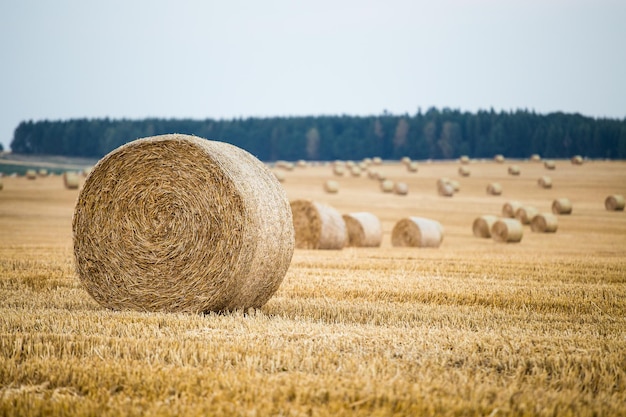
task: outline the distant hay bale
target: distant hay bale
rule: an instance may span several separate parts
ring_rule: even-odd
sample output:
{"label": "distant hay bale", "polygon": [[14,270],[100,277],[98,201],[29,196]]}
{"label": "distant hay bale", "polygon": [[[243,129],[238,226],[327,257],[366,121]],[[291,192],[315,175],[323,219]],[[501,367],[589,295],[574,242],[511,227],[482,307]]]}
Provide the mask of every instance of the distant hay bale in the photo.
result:
{"label": "distant hay bale", "polygon": [[49,171],[48,170],[44,168],[40,168],[37,172],[37,174],[41,177],[47,177],[49,175]]}
{"label": "distant hay bale", "polygon": [[299,249],[342,249],[347,241],[347,233],[345,221],[339,212],[332,207],[318,202],[306,200],[295,200],[290,203],[293,216],[293,222],[295,233],[295,247]]}
{"label": "distant hay bale", "polygon": [[541,160],[541,156],[538,154],[532,154],[530,158],[531,161],[534,162],[540,162]]}
{"label": "distant hay bale", "polygon": [[501,184],[496,182],[491,182],[493,183],[488,184],[487,189],[486,187],[487,194],[491,195],[498,196],[502,194],[502,188]]}
{"label": "distant hay bale", "polygon": [[491,238],[491,229],[494,223],[498,220],[498,216],[492,215],[483,215],[476,218],[473,223],[472,226],[473,235],[477,237],[484,238]]}
{"label": "distant hay bale", "polygon": [[369,168],[371,169],[368,169],[368,177],[371,179],[378,180],[379,172],[378,170]]}
{"label": "distant hay bale", "polygon": [[401,164],[408,166],[411,162],[411,158],[407,156],[405,156],[400,159]]}
{"label": "distant hay bale", "polygon": [[570,200],[566,198],[558,198],[553,201],[552,206],[552,212],[555,214],[564,215],[571,214],[572,210],[572,204]]}
{"label": "distant hay bale", "polygon": [[382,163],[382,159],[379,157],[373,157],[372,160],[372,164],[375,165],[381,165]]}
{"label": "distant hay bale", "polygon": [[531,220],[530,224],[532,232],[552,233],[556,232],[558,227],[558,219],[554,214],[550,213],[537,213]]}
{"label": "distant hay bale", "polygon": [[414,172],[418,172],[419,166],[419,164],[415,161],[411,161],[406,167],[408,171],[414,173]]}
{"label": "distant hay bale", "polygon": [[438,194],[442,196],[449,197],[453,196],[455,191],[453,184],[452,184],[450,179],[446,177],[443,177],[438,179],[437,184],[437,188]]}
{"label": "distant hay bale", "polygon": [[583,161],[583,157],[579,155],[576,155],[571,158],[571,163],[575,165],[582,165],[584,160]]}
{"label": "distant hay bale", "polygon": [[544,167],[549,170],[554,170],[556,167],[555,161],[553,160],[545,160],[544,163]]}
{"label": "distant hay bale", "polygon": [[180,134],[170,134],[135,140],[115,149],[98,162],[86,179],[77,201],[73,218],[73,239],[77,273],[86,289],[98,303],[108,308],[147,311],[193,312],[224,311],[261,307],[277,290],[289,266],[294,250],[294,232],[290,206],[284,189],[265,165],[249,153],[232,145]]}
{"label": "distant hay bale", "polygon": [[460,176],[466,177],[470,176],[470,169],[466,166],[463,165],[458,168],[458,172]]}
{"label": "distant hay bale", "polygon": [[541,188],[548,189],[552,188],[552,181],[551,177],[547,176],[541,176],[538,180],[538,184]]}
{"label": "distant hay bale", "polygon": [[624,196],[615,194],[616,195],[611,195],[605,198],[605,206],[606,210],[611,211],[624,211],[625,205],[625,200]]}
{"label": "distant hay bale", "polygon": [[361,168],[357,165],[354,165],[349,168],[350,170],[350,172],[353,177],[357,177],[361,176],[362,172]]}
{"label": "distant hay bale", "polygon": [[307,161],[301,159],[297,161],[296,166],[300,168],[306,168],[308,165]]}
{"label": "distant hay bale", "polygon": [[394,187],[395,185],[394,181],[387,179],[386,179],[380,182],[380,184],[381,191],[382,191],[386,193],[390,193],[394,191]]}
{"label": "distant hay bale", "polygon": [[358,212],[354,213],[345,214],[342,216],[346,226],[347,235],[348,239],[346,245],[353,247],[377,247],[381,245],[383,233],[382,232],[382,226],[378,217],[371,213],[367,212]]}
{"label": "distant hay bale", "polygon": [[504,163],[505,159],[503,155],[499,154],[498,154],[494,156],[494,161],[498,163]]}
{"label": "distant hay bale", "polygon": [[508,201],[503,204],[502,209],[502,216],[506,218],[515,218],[516,213],[519,208],[523,206],[522,205],[519,201]]}
{"label": "distant hay bale", "polygon": [[404,182],[397,182],[394,184],[394,188],[393,190],[395,194],[400,195],[407,195],[409,190],[408,185]]}
{"label": "distant hay bale", "polygon": [[517,209],[515,213],[515,217],[524,225],[530,224],[532,218],[539,213],[535,207],[531,206],[522,206]]}
{"label": "distant hay bale", "polygon": [[443,228],[439,222],[434,220],[420,217],[411,217],[402,219],[395,224],[391,234],[392,245],[396,247],[431,247],[436,248],[440,246],[443,240]]}
{"label": "distant hay bale", "polygon": [[519,176],[521,172],[521,171],[518,165],[512,165],[508,167],[508,174],[514,176]]}
{"label": "distant hay bale", "polygon": [[345,165],[337,164],[336,163],[333,167],[333,174],[337,176],[342,176],[345,174],[346,170],[346,169]]}
{"label": "distant hay bale", "polygon": [[495,222],[492,227],[491,232],[492,237],[496,242],[509,243],[515,243],[520,242],[523,236],[523,226],[519,220],[515,219],[508,219],[500,219]]}
{"label": "distant hay bale", "polygon": [[324,186],[323,187],[325,192],[333,194],[338,193],[339,189],[339,183],[336,181],[332,180],[328,180],[324,182]]}
{"label": "distant hay bale", "polygon": [[466,155],[464,155],[460,157],[459,160],[461,164],[469,164],[470,162],[470,158]]}
{"label": "distant hay bale", "polygon": [[37,171],[33,169],[27,169],[25,175],[27,179],[34,180],[37,178]]}
{"label": "distant hay bale", "polygon": [[80,184],[79,176],[76,172],[64,172],[63,176],[63,180],[65,188],[70,189],[78,189]]}

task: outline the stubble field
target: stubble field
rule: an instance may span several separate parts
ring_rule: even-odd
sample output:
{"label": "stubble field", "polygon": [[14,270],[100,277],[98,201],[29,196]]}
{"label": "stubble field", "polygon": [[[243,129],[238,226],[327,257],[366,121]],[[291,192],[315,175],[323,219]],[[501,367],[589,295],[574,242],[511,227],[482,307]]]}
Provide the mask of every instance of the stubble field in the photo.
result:
{"label": "stubble field", "polygon": [[[377,416],[400,415],[489,416],[512,415],[567,416],[626,415],[626,213],[605,211],[604,198],[612,193],[626,195],[626,161],[587,161],[581,166],[558,160],[554,171],[547,171],[540,162],[514,161],[522,169],[519,177],[506,174],[510,162],[472,161],[470,177],[458,177],[459,162],[421,162],[417,173],[411,173],[398,163],[388,163],[378,168],[390,178],[408,183],[409,195],[382,194],[376,181],[363,177],[333,177],[330,166],[311,166],[287,172],[283,184],[290,200],[305,198],[327,203],[343,213],[369,211],[381,218],[384,234],[381,248],[348,248],[338,251],[295,250],[290,269],[276,295],[262,308],[255,311],[200,315],[109,311],[99,306],[82,287],[74,272],[71,221],[78,190],[64,190],[62,178],[4,178],[0,197],[0,415],[64,415]],[[472,221],[481,214],[500,214],[503,203],[514,199],[547,213],[558,196],[572,200],[573,214],[559,216],[557,233],[533,233],[526,225],[521,243],[504,244],[472,236]],[[392,248],[390,236],[395,222],[410,215],[437,219],[446,231],[440,248]],[[438,196],[435,183],[442,175],[460,181],[460,191],[451,198]],[[326,179],[336,179],[341,186],[338,194],[326,194],[321,186]],[[501,182],[502,196],[488,196],[484,190],[490,181]],[[541,174],[552,176],[553,189],[541,189],[536,183]]]}

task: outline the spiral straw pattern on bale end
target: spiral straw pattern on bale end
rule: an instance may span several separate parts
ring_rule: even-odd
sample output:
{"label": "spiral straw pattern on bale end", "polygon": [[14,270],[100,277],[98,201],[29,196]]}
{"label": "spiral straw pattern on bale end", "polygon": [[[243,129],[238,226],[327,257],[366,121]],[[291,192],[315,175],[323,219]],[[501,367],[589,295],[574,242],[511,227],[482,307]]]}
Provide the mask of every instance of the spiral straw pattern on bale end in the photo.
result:
{"label": "spiral straw pattern on bale end", "polygon": [[293,216],[293,223],[295,231],[295,246],[299,249],[343,249],[347,240],[347,234],[346,225],[340,213],[334,208],[318,202],[306,200],[295,200],[290,203]]}
{"label": "spiral straw pattern on bale end", "polygon": [[558,219],[554,214],[550,213],[539,213],[533,217],[530,224],[531,226],[531,230],[534,232],[553,233],[557,231],[558,225]]}
{"label": "spiral straw pattern on bale end", "polygon": [[523,226],[521,222],[516,219],[505,218],[507,219],[498,219],[493,225],[491,231],[492,238],[497,242],[510,243],[515,243],[520,242],[523,236]]}
{"label": "spiral straw pattern on bale end", "polygon": [[472,226],[473,235],[477,237],[484,238],[491,238],[491,229],[494,223],[498,220],[498,216],[492,215],[483,215],[476,218],[473,223]]}
{"label": "spiral straw pattern on bale end", "polygon": [[534,207],[530,206],[522,206],[517,209],[515,213],[515,218],[517,218],[521,223],[525,225],[529,224],[534,216],[538,214],[538,210]]}
{"label": "spiral straw pattern on bale end", "polygon": [[294,233],[290,207],[285,192],[273,174],[254,156],[235,146],[186,135],[172,134],[136,140],[118,148],[99,161],[86,179],[77,202],[73,219],[73,236],[77,273],[87,291],[103,306],[114,309],[133,309],[143,311],[195,312],[222,311],[262,307],[277,290],[289,266],[294,251]]}
{"label": "spiral straw pattern on bale end", "polygon": [[443,227],[439,222],[431,219],[411,216],[407,218],[402,219],[396,223],[393,229],[391,238],[393,246],[408,247],[431,247],[436,248],[440,246],[443,240]]}
{"label": "spiral straw pattern on bale end", "polygon": [[354,213],[345,214],[342,216],[345,223],[348,237],[347,246],[358,247],[377,247],[381,245],[382,239],[382,226],[378,217],[371,213],[367,212],[358,212]]}
{"label": "spiral straw pattern on bale end", "polygon": [[626,204],[625,198],[621,195],[612,195],[608,196],[605,200],[605,206],[606,210],[611,211],[624,211]]}
{"label": "spiral straw pattern on bale end", "polygon": [[552,212],[555,214],[559,214],[564,215],[573,213],[572,212],[572,204],[570,200],[566,198],[558,198],[553,201],[552,208]]}

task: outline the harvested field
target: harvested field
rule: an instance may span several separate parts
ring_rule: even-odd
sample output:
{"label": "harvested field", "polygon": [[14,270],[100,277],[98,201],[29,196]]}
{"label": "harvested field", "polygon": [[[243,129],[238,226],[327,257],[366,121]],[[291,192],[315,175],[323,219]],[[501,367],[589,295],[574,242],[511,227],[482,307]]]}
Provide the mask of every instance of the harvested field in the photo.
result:
{"label": "harvested field", "polygon": [[[72,215],[79,190],[66,190],[61,177],[4,177],[0,200],[0,415],[216,415],[227,416],[254,415],[370,416],[402,415],[483,416],[620,416],[626,413],[626,213],[605,210],[606,195],[626,195],[626,161],[586,161],[580,166],[558,159],[550,176],[558,186],[555,190],[538,188],[536,179],[546,172],[542,164],[519,160],[520,176],[509,176],[501,164],[489,160],[472,162],[472,176],[458,179],[462,190],[451,199],[437,195],[436,179],[457,176],[458,162],[419,162],[419,172],[410,173],[402,163],[384,163],[376,168],[393,181],[404,181],[412,192],[404,196],[381,193],[378,182],[364,177],[341,177],[341,193],[327,194],[319,184],[333,175],[331,166],[294,167],[283,184],[289,200],[308,199],[330,205],[342,213],[369,211],[382,221],[383,239],[380,248],[346,248],[334,251],[296,249],[288,273],[275,295],[261,309],[220,314],[149,313],[105,310],[88,295],[76,275],[72,249]],[[522,241],[511,246],[475,237],[471,228],[475,218],[486,213],[498,214],[506,201],[516,200],[550,213],[553,200],[566,195],[576,205],[571,215],[558,217],[558,233],[532,233],[526,224]],[[395,222],[411,215],[439,220],[446,232],[439,248],[392,247],[391,232]],[[486,195],[485,186],[494,181],[503,185],[502,196]]]}

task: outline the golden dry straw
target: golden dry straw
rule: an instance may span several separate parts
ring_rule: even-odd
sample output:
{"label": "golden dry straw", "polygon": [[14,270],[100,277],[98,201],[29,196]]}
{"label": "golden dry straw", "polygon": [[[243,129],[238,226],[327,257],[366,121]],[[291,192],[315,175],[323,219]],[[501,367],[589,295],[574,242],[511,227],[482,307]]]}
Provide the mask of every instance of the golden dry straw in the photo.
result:
{"label": "golden dry straw", "polygon": [[357,165],[354,165],[349,168],[350,170],[351,175],[354,177],[360,177],[362,173],[362,172],[361,168]]}
{"label": "golden dry straw", "polygon": [[466,166],[463,165],[458,168],[458,172],[460,176],[466,177],[470,176],[470,169]]}
{"label": "golden dry straw", "polygon": [[522,207],[522,204],[518,201],[508,201],[503,204],[502,209],[502,216],[506,218],[515,218],[515,214],[520,207]]}
{"label": "golden dry straw", "polygon": [[523,225],[519,220],[515,219],[506,218],[497,220],[493,225],[491,231],[492,238],[497,242],[508,243],[515,243],[520,242],[523,236]]}
{"label": "golden dry straw", "polygon": [[398,195],[407,195],[409,191],[408,186],[405,182],[396,182],[393,189],[394,193]]}
{"label": "golden dry straw", "polygon": [[63,173],[63,180],[65,188],[70,189],[78,189],[80,183],[78,173],[68,171]]}
{"label": "golden dry straw", "polygon": [[624,196],[615,194],[607,197],[606,196],[605,202],[605,206],[606,210],[611,211],[623,211],[626,205]]}
{"label": "golden dry straw", "polygon": [[576,155],[571,158],[571,163],[575,165],[581,165],[583,164],[583,160],[582,156],[578,155]]}
{"label": "golden dry straw", "polygon": [[530,158],[531,161],[534,162],[540,162],[541,160],[541,156],[538,154],[532,154]]}
{"label": "golden dry straw", "polygon": [[331,193],[333,194],[338,193],[339,189],[339,185],[337,181],[331,180],[327,180],[324,184],[324,189],[327,193]]}
{"label": "golden dry straw", "polygon": [[3,188],[3,183],[2,176],[0,176],[0,190],[4,189]]}
{"label": "golden dry straw", "polygon": [[25,174],[26,178],[31,180],[35,180],[37,177],[37,171],[33,169],[28,169]]}
{"label": "golden dry straw", "polygon": [[400,159],[401,164],[408,166],[411,162],[411,158],[407,156],[405,156]]}
{"label": "golden dry straw", "polygon": [[49,171],[48,170],[44,168],[40,168],[37,172],[39,176],[43,177],[47,177],[49,175]]}
{"label": "golden dry straw", "polygon": [[570,200],[566,198],[558,198],[553,201],[552,206],[552,212],[555,214],[565,215],[566,214],[571,214],[572,210],[572,204]]}
{"label": "golden dry straw", "polygon": [[377,216],[369,212],[357,212],[353,213],[345,214],[342,216],[346,226],[347,234],[348,239],[346,245],[354,247],[379,247],[381,244],[383,235],[381,222]]}
{"label": "golden dry straw", "polygon": [[538,184],[541,188],[548,189],[552,188],[552,181],[551,177],[547,176],[543,175],[545,176],[541,176],[538,180]]}
{"label": "golden dry straw", "polygon": [[380,181],[380,185],[381,191],[382,191],[386,193],[390,193],[394,191],[394,187],[395,185],[394,181],[387,179]]}
{"label": "golden dry straw", "polygon": [[402,219],[395,224],[393,229],[391,238],[393,246],[408,247],[431,247],[436,248],[440,246],[443,240],[443,227],[438,221],[426,218],[413,216]]}
{"label": "golden dry straw", "polygon": [[545,160],[544,163],[544,167],[549,170],[554,170],[556,167],[555,161],[553,160]]}
{"label": "golden dry straw", "polygon": [[518,165],[512,165],[508,167],[508,174],[511,175],[516,176],[520,175],[521,171]]}
{"label": "golden dry straw", "polygon": [[437,188],[438,194],[442,196],[449,197],[453,196],[455,191],[454,187],[451,183],[451,179],[444,177],[441,178],[437,180]]}
{"label": "golden dry straw", "polygon": [[531,206],[521,206],[516,210],[515,214],[515,218],[517,218],[522,224],[526,225],[530,223],[533,217],[539,213],[535,207]]}
{"label": "golden dry straw", "polygon": [[556,232],[558,227],[558,219],[554,214],[550,213],[537,213],[531,220],[530,224],[532,232],[552,233]]}
{"label": "golden dry straw", "polygon": [[464,155],[460,157],[459,160],[461,164],[469,164],[470,162],[470,158],[466,155]]}
{"label": "golden dry straw", "polygon": [[301,159],[297,161],[296,166],[300,168],[306,168],[308,165],[307,161]]}
{"label": "golden dry straw", "polygon": [[408,172],[418,172],[419,166],[417,162],[413,161],[406,165]]}
{"label": "golden dry straw", "polygon": [[494,161],[498,163],[504,163],[505,159],[503,155],[499,154],[498,154],[494,156]]}
{"label": "golden dry straw", "polygon": [[473,235],[477,237],[484,238],[491,238],[491,229],[494,223],[499,219],[498,216],[492,215],[483,215],[476,218],[473,223],[472,226]]}
{"label": "golden dry straw", "polygon": [[493,182],[488,184],[487,189],[486,187],[487,194],[497,196],[502,194],[502,188],[501,184],[496,182]]}
{"label": "golden dry straw", "polygon": [[375,165],[382,165],[382,159],[379,157],[373,157],[372,160],[372,164]]}
{"label": "golden dry straw", "polygon": [[99,161],[86,179],[77,201],[73,218],[73,239],[77,273],[87,291],[100,305],[118,310],[189,312],[224,311],[262,307],[279,287],[289,266],[294,249],[294,232],[290,207],[284,189],[264,164],[247,152],[230,144],[205,140],[194,136],[171,134],[135,140],[116,149]]}
{"label": "golden dry straw", "polygon": [[295,233],[295,246],[299,249],[342,249],[347,241],[347,234],[346,225],[341,215],[335,208],[315,201],[303,200],[295,200],[290,203],[293,216],[293,222]]}
{"label": "golden dry straw", "polygon": [[345,165],[337,164],[336,163],[333,167],[333,171],[334,175],[338,176],[342,176],[344,175],[346,170]]}

